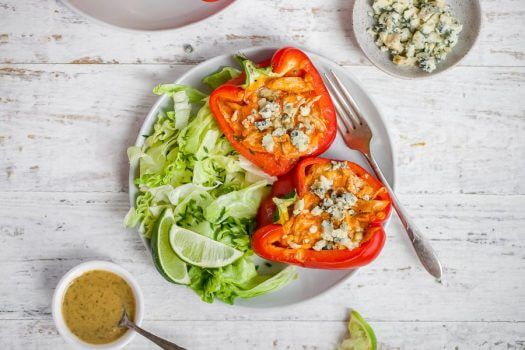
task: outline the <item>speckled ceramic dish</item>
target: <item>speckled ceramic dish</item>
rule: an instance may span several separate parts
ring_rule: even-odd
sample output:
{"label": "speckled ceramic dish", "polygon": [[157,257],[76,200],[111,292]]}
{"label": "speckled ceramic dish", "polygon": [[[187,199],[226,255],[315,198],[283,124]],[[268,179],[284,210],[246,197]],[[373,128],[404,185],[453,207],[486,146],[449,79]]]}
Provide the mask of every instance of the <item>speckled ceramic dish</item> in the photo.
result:
{"label": "speckled ceramic dish", "polygon": [[353,23],[353,29],[357,42],[370,61],[379,68],[387,73],[400,78],[409,79],[423,78],[432,76],[445,71],[456,65],[464,58],[474,45],[479,34],[482,20],[479,0],[446,0],[454,16],[458,18],[463,25],[463,30],[459,35],[459,39],[457,44],[447,56],[445,60],[439,63],[434,71],[430,73],[424,71],[417,67],[398,66],[391,61],[391,55],[387,52],[383,52],[375,45],[373,36],[367,33],[367,29],[373,25],[374,20],[368,13],[373,11],[371,5],[374,0],[355,0],[352,17]]}

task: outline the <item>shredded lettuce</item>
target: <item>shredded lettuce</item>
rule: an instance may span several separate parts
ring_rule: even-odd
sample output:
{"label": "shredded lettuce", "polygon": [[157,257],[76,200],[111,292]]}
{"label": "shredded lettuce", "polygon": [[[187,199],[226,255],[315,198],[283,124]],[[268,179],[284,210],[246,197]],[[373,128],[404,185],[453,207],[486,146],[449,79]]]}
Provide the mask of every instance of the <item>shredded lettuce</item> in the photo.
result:
{"label": "shredded lettuce", "polygon": [[163,95],[165,94],[171,96],[176,93],[181,91],[185,92],[188,98],[191,103],[199,103],[208,96],[200,91],[189,86],[176,84],[160,84],[153,89],[153,93],[157,95]]}
{"label": "shredded lettuce", "polygon": [[[254,227],[254,218],[261,201],[268,193],[274,178],[267,175],[247,160],[240,157],[219,129],[209,108],[206,95],[194,88],[175,84],[167,84],[156,86],[153,93],[169,95],[173,105],[159,114],[150,134],[146,136],[143,147],[132,146],[127,150],[131,165],[139,165],[135,183],[139,190],[135,203],[124,219],[126,227],[137,227],[146,238],[150,238],[154,227],[162,212],[168,207],[172,210],[177,225],[229,245],[243,252],[244,256],[233,264],[217,269],[190,266],[191,287],[204,301],[211,302],[216,298],[232,304],[236,297],[249,298],[276,290],[288,283],[295,274],[291,268],[272,276],[259,275],[252,260],[253,253],[250,247],[250,237]],[[227,67],[202,80],[213,88],[240,74],[236,69]]]}
{"label": "shredded lettuce", "polygon": [[206,207],[205,214],[206,219],[211,222],[221,222],[228,217],[240,218],[253,218],[256,214],[262,199],[269,194],[266,181],[260,181],[241,190],[235,191],[222,195],[216,199]]}
{"label": "shredded lettuce", "polygon": [[246,158],[240,155],[239,159],[239,163],[240,167],[246,171],[246,179],[251,182],[256,182],[262,180],[264,180],[271,184],[278,180],[276,176],[272,176],[266,173],[261,169],[251,162]]}

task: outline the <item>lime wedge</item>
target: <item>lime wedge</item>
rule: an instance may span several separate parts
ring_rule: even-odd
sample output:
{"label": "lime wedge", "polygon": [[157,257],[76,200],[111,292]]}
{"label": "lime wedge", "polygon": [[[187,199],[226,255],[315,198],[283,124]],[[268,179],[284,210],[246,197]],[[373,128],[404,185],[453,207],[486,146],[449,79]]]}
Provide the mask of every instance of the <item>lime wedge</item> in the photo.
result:
{"label": "lime wedge", "polygon": [[232,263],[243,255],[243,253],[229,246],[189,230],[173,225],[170,232],[170,240],[171,246],[176,253],[181,259],[190,264],[201,267],[210,268],[216,268],[225,266]]}
{"label": "lime wedge", "polygon": [[167,208],[157,222],[152,234],[151,241],[152,254],[155,266],[164,278],[173,283],[184,284],[190,284],[190,279],[187,270],[187,266],[175,253],[171,247],[170,242],[170,229],[175,223],[175,221],[172,210]]}
{"label": "lime wedge", "polygon": [[372,329],[366,321],[362,317],[358,312],[352,310],[348,328],[350,334],[350,338],[343,341],[340,347],[341,350],[377,350],[377,343],[375,335]]}

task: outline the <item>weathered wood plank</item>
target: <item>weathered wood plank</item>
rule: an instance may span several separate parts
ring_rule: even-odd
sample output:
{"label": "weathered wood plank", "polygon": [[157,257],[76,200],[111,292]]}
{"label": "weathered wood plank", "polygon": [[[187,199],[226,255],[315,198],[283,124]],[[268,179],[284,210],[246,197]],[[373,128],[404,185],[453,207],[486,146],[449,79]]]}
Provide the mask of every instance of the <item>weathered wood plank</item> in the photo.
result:
{"label": "weathered wood plank", "polygon": [[[192,350],[205,349],[227,349],[282,350],[296,349],[309,350],[333,350],[346,335],[346,322],[340,321],[321,322],[317,321],[294,322],[288,321],[247,321],[239,322],[233,321],[207,322],[156,320],[147,319],[143,326]],[[370,321],[377,335],[380,350],[461,349],[521,350],[525,347],[524,324],[508,322],[394,322]],[[2,344],[12,350],[25,349],[56,349],[65,347],[65,342],[59,337],[51,320],[0,320],[0,339],[7,340]],[[152,348],[151,343],[137,335],[127,349],[139,349]],[[16,330],[15,337],[12,330]]]}
{"label": "weathered wood plank", "polygon": [[[369,65],[355,42],[351,26],[351,9],[354,1],[328,0],[293,1],[257,0],[257,10],[253,11],[254,1],[240,1],[221,15],[200,24],[174,32],[155,33],[151,34],[121,31],[99,26],[72,12],[57,0],[33,0],[29,1],[3,0],[0,9],[0,63],[165,63],[196,62],[227,52],[253,46],[270,46],[295,45],[305,47],[320,53],[325,53],[338,62],[351,65]],[[525,6],[522,0],[482,0],[484,26],[477,45],[463,64],[477,66],[510,66],[523,65],[525,57],[525,37],[520,29],[525,20]]]}
{"label": "weathered wood plank", "polygon": [[[5,191],[127,191],[127,162],[124,149],[134,142],[143,119],[156,99],[150,91],[158,82],[171,82],[192,66],[104,65],[2,65],[0,70],[0,187]],[[448,193],[525,194],[525,148],[522,143],[525,130],[525,110],[521,101],[525,72],[525,68],[482,68],[460,67],[438,79],[414,81],[389,80],[388,88],[385,87],[385,75],[371,67],[352,67],[348,70],[358,77],[380,107],[394,137],[400,193]],[[425,89],[425,96],[417,97],[413,92]],[[439,179],[430,184],[428,178]]]}
{"label": "weathered wood plank", "polygon": [[[523,100],[525,45],[525,3],[521,0],[482,0],[485,24],[477,45],[461,66],[437,78],[420,81],[403,81],[390,78],[369,65],[354,41],[349,18],[353,1],[333,0],[292,1],[257,0],[257,11],[252,10],[255,1],[242,0],[221,16],[175,33],[132,33],[100,27],[69,11],[57,0],[0,0],[0,123],[0,344],[7,349],[59,349],[65,347],[50,318],[50,300],[56,283],[66,270],[83,261],[94,259],[114,260],[132,272],[143,286],[147,308],[145,326],[192,349],[332,349],[344,334],[348,308],[357,308],[372,323],[383,349],[525,349],[525,318],[520,306],[525,304],[525,234],[525,146],[525,111]],[[388,243],[379,259],[331,292],[303,304],[277,309],[255,310],[215,303],[205,305],[188,289],[168,284],[158,275],[136,232],[123,229],[120,222],[128,208],[126,147],[133,143],[144,117],[156,98],[149,92],[156,83],[173,81],[198,61],[251,46],[280,46],[288,44],[299,45],[348,66],[380,105],[395,140],[399,194],[440,255],[446,270],[442,286],[431,280],[418,263],[396,219],[388,226]],[[136,338],[129,349],[151,348],[144,340]]]}
{"label": "weathered wood plank", "polygon": [[523,312],[517,306],[525,303],[523,288],[525,281],[525,237],[522,233],[525,225],[525,196],[445,195],[402,196],[405,201],[412,204],[408,208],[424,229],[441,258],[445,269],[443,285],[434,282],[419,265],[396,221],[389,228],[387,245],[378,260],[332,291],[308,302],[284,308],[260,310],[229,306],[218,302],[210,305],[202,303],[190,289],[169,284],[159,276],[137,234],[122,228],[121,221],[128,207],[125,193],[38,193],[10,192],[0,194],[0,246],[2,247],[0,277],[5,288],[0,289],[2,304],[0,319],[44,319],[49,316],[51,295],[58,280],[67,270],[82,261],[96,259],[113,260],[131,271],[137,278],[144,291],[148,313],[153,319],[170,320],[288,320],[335,321],[344,319],[347,306],[361,310],[372,320],[391,321],[525,321]]}

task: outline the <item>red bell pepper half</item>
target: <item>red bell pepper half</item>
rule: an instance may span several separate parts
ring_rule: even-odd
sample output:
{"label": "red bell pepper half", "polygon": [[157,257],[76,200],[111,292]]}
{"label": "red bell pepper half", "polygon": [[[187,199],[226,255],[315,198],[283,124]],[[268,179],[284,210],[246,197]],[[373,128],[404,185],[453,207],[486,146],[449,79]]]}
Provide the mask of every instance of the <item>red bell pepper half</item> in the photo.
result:
{"label": "red bell pepper half", "polygon": [[210,96],[209,102],[211,110],[225,136],[237,151],[270,175],[278,176],[289,172],[302,157],[321,154],[329,148],[336,135],[336,114],[330,97],[320,75],[306,54],[297,48],[286,47],[276,51],[271,60],[256,64],[244,57],[239,57],[243,68],[243,74],[214,90]]}
{"label": "red bell pepper half", "polygon": [[[385,235],[382,224],[388,217],[391,207],[391,202],[388,193],[381,183],[360,166],[349,161],[333,161],[328,159],[311,157],[300,161],[293,173],[293,177],[287,175],[281,178],[274,184],[271,195],[260,206],[257,218],[259,227],[252,238],[252,248],[257,254],[265,259],[312,268],[331,269],[351,269],[369,264],[377,257],[385,243]],[[333,212],[313,215],[314,211],[320,209],[324,199],[336,198],[346,191],[352,193],[357,200],[349,211],[345,212],[343,222],[351,223],[353,232],[361,231],[362,238],[355,246],[343,247],[337,244],[328,249],[314,249],[316,241],[323,239],[324,229],[318,223],[322,220],[333,220]],[[276,210],[273,198],[282,196],[295,190],[297,195],[295,202],[303,200],[304,211],[296,215],[295,209],[290,218],[274,223]],[[312,192],[322,175],[332,183],[333,188],[322,195],[327,197],[321,198]],[[286,243],[286,237],[295,237],[295,243]],[[336,167],[338,163],[344,163],[345,170]],[[319,227],[315,231],[309,229],[313,226]],[[293,207],[290,207],[288,214],[292,212]],[[303,241],[296,241],[298,236]]]}

